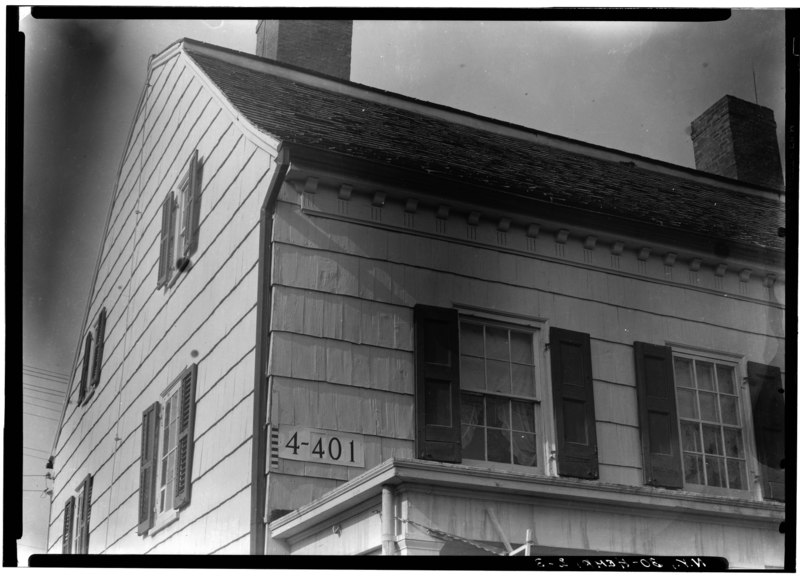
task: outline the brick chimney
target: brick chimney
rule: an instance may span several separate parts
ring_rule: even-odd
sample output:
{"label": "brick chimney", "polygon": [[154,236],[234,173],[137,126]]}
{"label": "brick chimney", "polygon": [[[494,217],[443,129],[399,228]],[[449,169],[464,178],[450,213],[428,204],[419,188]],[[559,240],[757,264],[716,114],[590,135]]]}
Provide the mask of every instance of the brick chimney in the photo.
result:
{"label": "brick chimney", "polygon": [[784,185],[774,117],[771,109],[732,96],[726,95],[698,117],[691,124],[691,137],[693,141],[696,168],[714,174],[775,189],[783,189]]}
{"label": "brick chimney", "polygon": [[350,79],[350,68],[353,20],[259,20],[257,28],[257,43],[256,52],[257,56],[268,58],[346,80]]}

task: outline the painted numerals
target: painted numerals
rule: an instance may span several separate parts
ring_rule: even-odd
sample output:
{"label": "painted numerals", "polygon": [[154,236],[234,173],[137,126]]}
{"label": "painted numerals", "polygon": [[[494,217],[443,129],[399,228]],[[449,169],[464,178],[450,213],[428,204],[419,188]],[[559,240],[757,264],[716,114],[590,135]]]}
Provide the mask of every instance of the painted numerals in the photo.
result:
{"label": "painted numerals", "polygon": [[359,435],[299,427],[281,426],[280,430],[278,456],[283,459],[358,467],[364,467],[364,450],[363,437]]}

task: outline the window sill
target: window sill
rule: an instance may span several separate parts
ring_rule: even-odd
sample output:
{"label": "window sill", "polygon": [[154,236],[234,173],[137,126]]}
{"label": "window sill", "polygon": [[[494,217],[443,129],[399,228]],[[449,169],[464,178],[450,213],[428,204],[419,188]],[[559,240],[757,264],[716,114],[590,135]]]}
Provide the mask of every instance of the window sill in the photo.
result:
{"label": "window sill", "polygon": [[168,513],[161,515],[156,521],[153,527],[149,530],[148,535],[153,536],[179,519],[179,511],[174,509]]}

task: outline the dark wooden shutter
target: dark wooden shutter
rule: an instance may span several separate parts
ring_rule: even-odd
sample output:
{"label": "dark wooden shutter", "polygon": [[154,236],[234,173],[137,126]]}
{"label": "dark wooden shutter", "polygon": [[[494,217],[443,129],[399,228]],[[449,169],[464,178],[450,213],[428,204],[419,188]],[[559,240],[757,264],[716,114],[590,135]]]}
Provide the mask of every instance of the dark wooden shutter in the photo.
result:
{"label": "dark wooden shutter", "polygon": [[197,247],[199,234],[199,221],[201,198],[201,172],[202,168],[199,162],[198,151],[195,151],[191,159],[189,171],[189,177],[187,201],[188,205],[186,211],[188,222],[184,250],[184,254],[188,256],[194,253]]}
{"label": "dark wooden shutter", "polygon": [[417,305],[415,309],[416,411],[416,430],[417,454],[418,458],[447,462],[461,462],[460,404],[459,381],[458,312],[453,309]]}
{"label": "dark wooden shutter", "polygon": [[78,400],[77,402],[79,406],[82,403],[86,395],[90,369],[90,362],[92,346],[92,334],[90,333],[86,335],[85,344],[82,367],[81,378],[79,384]]}
{"label": "dark wooden shutter", "polygon": [[82,507],[80,515],[81,521],[81,533],[79,539],[79,553],[86,554],[89,552],[89,539],[90,529],[91,507],[91,502],[93,482],[93,475],[88,475],[84,480],[81,490],[82,496]]}
{"label": "dark wooden shutter", "polygon": [[785,501],[785,473],[781,466],[781,461],[785,459],[785,407],[780,368],[752,362],[748,362],[747,371],[756,443],[757,457],[760,467],[760,481],[764,498]]}
{"label": "dark wooden shutter", "polygon": [[142,443],[140,461],[140,478],[139,499],[138,534],[144,534],[154,525],[154,508],[153,504],[155,493],[157,454],[157,446],[159,422],[159,403],[155,402],[143,412],[142,421]]}
{"label": "dark wooden shutter", "polygon": [[73,529],[73,525],[75,505],[75,497],[69,497],[65,503],[63,516],[62,549],[62,554],[71,554],[72,550]]}
{"label": "dark wooden shutter", "polygon": [[634,350],[639,408],[639,416],[645,484],[655,486],[669,488],[682,488],[683,484],[682,463],[671,347],[661,346],[639,342],[634,342]]}
{"label": "dark wooden shutter", "polygon": [[588,334],[556,328],[550,328],[550,348],[554,407],[557,430],[557,461],[559,475],[590,479],[598,479],[598,465],[592,372],[591,365],[590,338]]}
{"label": "dark wooden shutter", "polygon": [[104,307],[100,312],[97,320],[95,334],[95,350],[93,362],[91,385],[95,386],[99,384],[102,366],[102,362],[104,343],[104,337],[106,322],[106,311]]}
{"label": "dark wooden shutter", "polygon": [[178,509],[188,505],[191,497],[191,473],[194,438],[193,437],[195,393],[197,369],[196,363],[185,371],[181,378],[180,389],[180,411],[178,427],[177,460],[175,482],[175,494],[174,507]]}
{"label": "dark wooden shutter", "polygon": [[172,269],[172,256],[174,245],[174,221],[173,217],[174,205],[173,193],[170,191],[162,204],[162,219],[160,243],[159,264],[157,287],[161,287],[169,280],[169,276]]}

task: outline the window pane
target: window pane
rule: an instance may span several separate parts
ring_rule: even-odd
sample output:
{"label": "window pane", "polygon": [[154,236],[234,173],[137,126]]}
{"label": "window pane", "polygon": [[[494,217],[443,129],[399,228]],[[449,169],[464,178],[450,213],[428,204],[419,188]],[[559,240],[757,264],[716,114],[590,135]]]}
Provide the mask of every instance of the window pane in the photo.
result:
{"label": "window pane", "polygon": [[696,397],[696,391],[680,388],[677,390],[678,396],[678,402],[679,416],[683,418],[697,418],[698,416]]}
{"label": "window pane", "polygon": [[713,393],[699,392],[699,398],[701,415],[701,419],[715,422],[719,422],[717,408],[716,397]]}
{"label": "window pane", "polygon": [[702,469],[701,458],[699,455],[689,454],[684,454],[684,475],[686,483],[703,484],[703,473]]}
{"label": "window pane", "polygon": [[722,423],[737,425],[739,424],[738,403],[736,398],[732,396],[720,396],[720,400],[722,419]]}
{"label": "window pane", "polygon": [[462,425],[462,430],[461,434],[462,440],[462,454],[463,458],[479,460],[485,460],[485,429],[479,426],[471,425]]}
{"label": "window pane", "polygon": [[730,460],[730,459],[725,462],[727,462],[728,482],[729,488],[738,489],[746,489],[745,461],[739,460]]}
{"label": "window pane", "polygon": [[467,356],[462,356],[460,374],[462,388],[470,390],[485,391],[485,364],[484,359]]}
{"label": "window pane", "polygon": [[717,426],[705,425],[704,423],[702,429],[704,448],[704,452],[708,454],[723,455],[722,448],[721,428]]}
{"label": "window pane", "polygon": [[486,424],[491,427],[510,428],[509,401],[506,399],[494,397],[486,397],[486,407],[487,417]]}
{"label": "window pane", "polygon": [[533,370],[532,366],[516,364],[512,364],[512,393],[516,395],[522,396],[535,397],[535,392]]}
{"label": "window pane", "polygon": [[710,486],[725,487],[725,474],[724,470],[723,459],[711,457],[706,457],[706,466],[707,484]]}
{"label": "window pane", "polygon": [[587,443],[585,404],[582,402],[563,400],[564,430],[565,442],[569,442],[583,444]]}
{"label": "window pane", "polygon": [[734,384],[734,367],[717,365],[716,367],[719,390],[720,392],[733,394],[735,393]]}
{"label": "window pane", "polygon": [[741,431],[737,429],[724,428],[724,435],[726,456],[744,458],[744,447],[743,447]]}
{"label": "window pane", "polygon": [[714,390],[713,383],[713,378],[712,374],[714,365],[706,362],[696,361],[696,368],[698,389],[712,391]]}
{"label": "window pane", "polygon": [[487,460],[496,462],[511,463],[510,442],[510,432],[506,430],[487,429]]}
{"label": "window pane", "polygon": [[506,328],[486,327],[486,353],[487,357],[502,360],[509,360],[509,332]]}
{"label": "window pane", "polygon": [[460,343],[461,353],[480,357],[484,357],[483,332],[483,326],[461,322]]}
{"label": "window pane", "polygon": [[484,418],[483,397],[469,394],[462,394],[461,399],[461,422],[464,424],[473,424],[484,425]]}
{"label": "window pane", "polygon": [[512,401],[512,421],[511,426],[514,431],[535,432],[534,423],[534,407],[532,403],[528,403],[516,401]]}
{"label": "window pane", "polygon": [[674,361],[675,379],[676,385],[688,388],[693,388],[692,373],[692,361],[688,359],[676,357]]}
{"label": "window pane", "polygon": [[532,433],[524,433],[514,432],[512,434],[513,456],[513,463],[528,466],[536,466],[536,436]]}
{"label": "window pane", "polygon": [[510,394],[511,390],[510,377],[510,367],[508,362],[504,362],[492,360],[487,360],[487,369],[488,391],[506,394]]}
{"label": "window pane", "polygon": [[511,331],[511,361],[526,364],[533,365],[532,346],[532,334],[517,332]]}
{"label": "window pane", "polygon": [[700,452],[701,450],[700,433],[699,424],[681,421],[681,433],[683,448],[684,450],[689,451]]}
{"label": "window pane", "polygon": [[427,380],[425,383],[425,419],[427,425],[452,426],[450,387],[450,383],[445,381]]}

